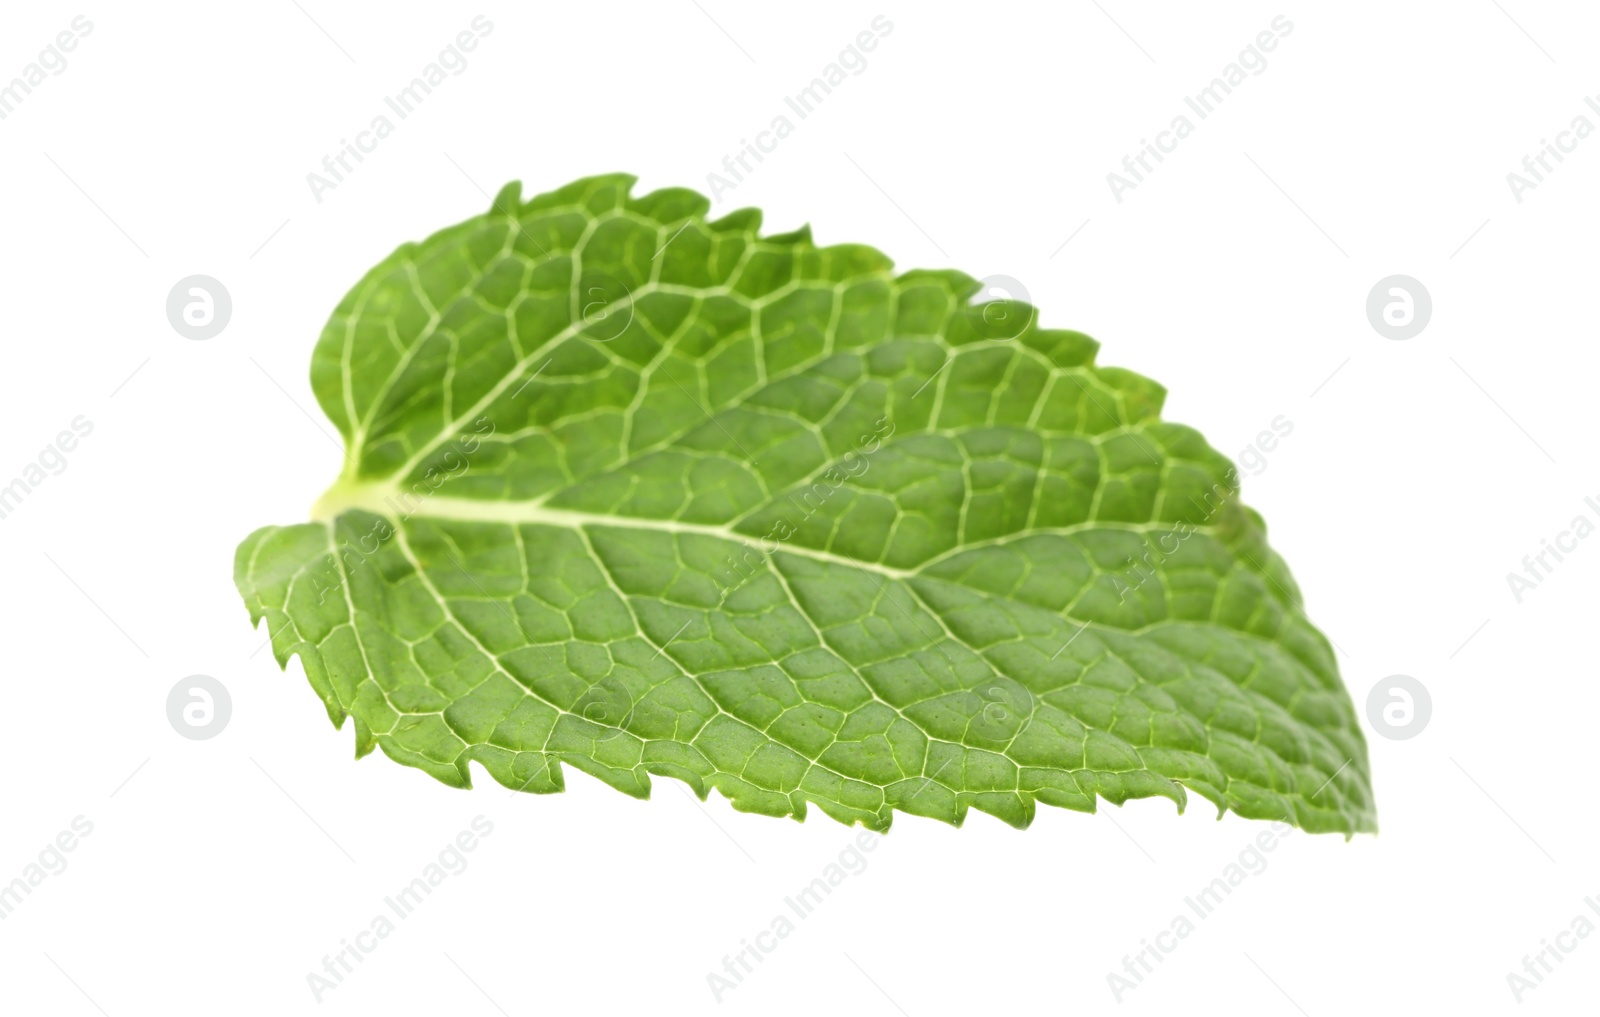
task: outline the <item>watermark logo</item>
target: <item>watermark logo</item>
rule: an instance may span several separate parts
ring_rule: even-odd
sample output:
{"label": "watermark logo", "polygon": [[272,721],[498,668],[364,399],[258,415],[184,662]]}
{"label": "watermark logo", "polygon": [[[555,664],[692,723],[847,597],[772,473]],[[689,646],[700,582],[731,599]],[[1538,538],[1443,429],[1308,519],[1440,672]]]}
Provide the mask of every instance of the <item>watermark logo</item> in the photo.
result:
{"label": "watermark logo", "polygon": [[[1276,49],[1281,40],[1292,33],[1294,26],[1284,15],[1278,15],[1236,58],[1222,69],[1222,73],[1193,95],[1182,98],[1185,105],[1201,121],[1210,116],[1234,90],[1252,76],[1258,76],[1269,67],[1265,54]],[[1137,154],[1123,156],[1120,173],[1113,171],[1105,176],[1112,195],[1118,204],[1123,203],[1123,193],[1137,188],[1167,156],[1177,151],[1179,143],[1195,131],[1195,122],[1181,112],[1171,120],[1167,129],[1157,133],[1154,142],[1141,137]]]}
{"label": "watermark logo", "polygon": [[95,826],[84,815],[72,818],[68,828],[61,831],[38,852],[35,860],[26,864],[19,875],[6,884],[0,885],[0,920],[9,918],[19,905],[51,876],[60,876],[68,867],[67,854],[75,850],[81,842],[93,832]]}
{"label": "watermark logo", "polygon": [[81,39],[91,34],[95,26],[84,15],[77,15],[69,24],[70,30],[63,30],[41,51],[35,61],[28,63],[19,74],[8,82],[0,81],[0,120],[6,119],[39,86],[48,80],[46,72],[51,76],[59,76],[68,68],[68,61],[65,54],[76,49]]}
{"label": "watermark logo", "polygon": [[722,567],[711,577],[720,589],[722,603],[747,581],[765,572],[765,563],[777,550],[794,538],[813,516],[826,505],[834,493],[848,483],[859,480],[870,467],[870,458],[882,448],[896,428],[886,417],[879,417],[870,433],[862,433],[852,447],[824,470],[783,497],[783,511],[756,545],[740,539],[737,549],[727,556]]}
{"label": "watermark logo", "polygon": [[[1518,604],[1522,603],[1526,593],[1535,589],[1553,574],[1555,567],[1565,560],[1565,555],[1575,552],[1580,546],[1580,542],[1596,531],[1596,524],[1587,514],[1579,513],[1572,520],[1568,528],[1556,533],[1553,539],[1541,537],[1541,549],[1522,558],[1523,573],[1508,572],[1506,578],[1511,593]],[[1600,499],[1589,497],[1584,500],[1587,508],[1600,518]]]}
{"label": "watermark logo", "polygon": [[1281,442],[1293,433],[1294,423],[1281,413],[1270,421],[1270,430],[1264,429],[1258,432],[1254,439],[1242,449],[1236,458],[1238,466],[1253,476],[1261,476],[1269,467],[1269,457],[1279,446]]}
{"label": "watermark logo", "polygon": [[169,292],[166,303],[166,313],[172,328],[181,336],[194,341],[208,340],[218,335],[225,329],[231,318],[231,297],[226,287],[218,280],[207,275],[197,274],[180,279]]}
{"label": "watermark logo", "polygon": [[[1557,933],[1552,939],[1541,939],[1541,950],[1523,957],[1522,971],[1509,971],[1505,979],[1516,1002],[1520,1004],[1527,994],[1539,988],[1547,977],[1579,947],[1580,943],[1596,931],[1596,924],[1589,916],[1580,912],[1571,919],[1568,928]],[[1593,896],[1584,897],[1584,903],[1595,915],[1600,915],[1600,901]]]}
{"label": "watermark logo", "polygon": [[[881,40],[892,33],[894,26],[884,15],[877,15],[870,23],[870,31],[862,30],[837,58],[824,67],[821,74],[791,96],[785,96],[783,102],[788,110],[801,122],[813,114],[827,98],[851,76],[860,76],[868,67],[867,53],[876,49]],[[772,118],[767,128],[756,133],[754,141],[744,138],[739,139],[739,150],[721,160],[722,173],[709,172],[706,178],[707,188],[713,201],[722,202],[724,193],[736,189],[797,127],[786,113],[780,113]]]}
{"label": "watermark logo", "polygon": [[383,900],[384,908],[373,916],[366,927],[348,938],[342,939],[338,950],[323,957],[321,969],[307,972],[306,984],[319,1004],[327,994],[342,986],[364,960],[398,929],[400,923],[413,917],[423,902],[448,879],[464,873],[468,867],[467,854],[475,851],[494,830],[493,823],[482,814],[471,819],[470,829],[463,829],[436,854],[411,881]]}
{"label": "watermark logo", "polygon": [[8,482],[0,477],[0,519],[9,518],[27,497],[51,477],[64,473],[69,465],[68,457],[78,446],[81,440],[93,433],[94,425],[86,416],[79,415],[70,422],[70,430],[61,430],[52,442],[44,447],[35,459],[25,465],[17,476]]}
{"label": "watermark logo", "polygon": [[1411,676],[1396,674],[1387,677],[1376,683],[1370,691],[1365,704],[1368,722],[1376,733],[1392,740],[1407,740],[1417,736],[1425,729],[1431,718],[1431,696],[1422,682]]}
{"label": "watermark logo", "polygon": [[[469,65],[466,53],[476,50],[481,40],[492,33],[496,26],[483,15],[477,15],[470,23],[471,31],[463,30],[421,72],[395,94],[383,96],[384,106],[399,120],[405,120],[450,77],[463,74]],[[314,171],[307,174],[306,180],[312,196],[318,204],[323,202],[325,192],[335,190],[395,129],[395,123],[386,113],[379,113],[370,120],[367,129],[356,132],[354,142],[341,137],[337,153],[323,156],[321,173]]]}
{"label": "watermark logo", "polygon": [[1421,333],[1431,318],[1431,297],[1426,287],[1413,277],[1397,274],[1380,279],[1369,292],[1366,303],[1367,318],[1374,330],[1386,338],[1393,340],[1408,340]]}
{"label": "watermark logo", "polygon": [[[1572,118],[1567,129],[1557,133],[1553,142],[1545,138],[1540,139],[1537,154],[1524,156],[1521,164],[1522,174],[1515,171],[1507,173],[1506,180],[1515,203],[1522,204],[1526,192],[1536,189],[1568,155],[1576,151],[1579,143],[1595,132],[1595,126],[1586,115],[1580,114]],[[1583,101],[1593,113],[1600,115],[1600,104],[1595,97],[1585,96]]]}
{"label": "watermark logo", "polygon": [[1238,465],[1230,467],[1220,483],[1214,483],[1200,501],[1191,499],[1193,506],[1204,513],[1199,524],[1184,520],[1174,523],[1171,529],[1157,536],[1148,537],[1145,549],[1137,559],[1131,554],[1126,557],[1124,566],[1108,578],[1117,595],[1119,604],[1126,604],[1129,597],[1157,575],[1157,570],[1176,555],[1200,527],[1211,525],[1219,513],[1237,493],[1240,485],[1240,466],[1254,476],[1260,476],[1268,467],[1268,456],[1279,447],[1279,442],[1293,433],[1294,423],[1281,413],[1272,419],[1269,430],[1263,428],[1239,454]]}
{"label": "watermark logo", "polygon": [[579,284],[578,314],[580,323],[579,334],[593,342],[609,342],[624,333],[633,322],[634,308],[631,289],[622,281],[607,273],[595,271],[585,271]]}
{"label": "watermark logo", "polygon": [[773,915],[766,928],[741,941],[740,950],[723,958],[721,973],[712,970],[706,974],[707,985],[718,1003],[722,1002],[726,994],[740,987],[748,975],[798,929],[797,921],[808,919],[822,903],[851,876],[859,876],[869,866],[866,854],[878,848],[880,835],[863,829],[823,869],[820,874],[792,895],[784,898],[785,910]]}
{"label": "watermark logo", "polygon": [[176,732],[186,738],[198,741],[208,740],[223,732],[231,718],[231,697],[224,685],[214,677],[196,674],[182,679],[171,688],[166,701],[166,709],[169,722]]}
{"label": "watermark logo", "polygon": [[1004,275],[990,275],[980,281],[980,290],[974,298],[976,302],[965,308],[964,313],[976,333],[990,341],[1007,341],[1018,338],[1033,325],[1038,311],[1031,305],[1028,290],[1017,279]]}
{"label": "watermark logo", "polygon": [[1106,981],[1115,1001],[1121,1004],[1127,994],[1137,989],[1180,944],[1201,928],[1197,922],[1208,920],[1231,894],[1253,877],[1259,877],[1269,866],[1267,855],[1276,849],[1283,839],[1292,834],[1295,828],[1287,822],[1276,821],[1268,829],[1261,831],[1208,883],[1183,901],[1186,909],[1175,914],[1164,930],[1140,941],[1140,950],[1123,956],[1121,969],[1107,972]]}
{"label": "watermark logo", "polygon": [[[330,552],[321,557],[316,568],[309,573],[311,588],[321,605],[331,593],[342,595],[346,584],[355,571],[374,558],[397,531],[396,527],[410,520],[443,485],[465,475],[472,467],[471,457],[479,451],[484,440],[496,433],[494,422],[486,415],[476,419],[472,432],[462,431],[452,440],[435,451],[428,467],[410,475],[415,478],[404,487],[397,487],[384,495],[381,506],[364,506],[365,510],[377,515],[365,531],[352,537],[345,528],[340,528],[337,554]],[[344,508],[336,497],[322,509],[334,517]]]}

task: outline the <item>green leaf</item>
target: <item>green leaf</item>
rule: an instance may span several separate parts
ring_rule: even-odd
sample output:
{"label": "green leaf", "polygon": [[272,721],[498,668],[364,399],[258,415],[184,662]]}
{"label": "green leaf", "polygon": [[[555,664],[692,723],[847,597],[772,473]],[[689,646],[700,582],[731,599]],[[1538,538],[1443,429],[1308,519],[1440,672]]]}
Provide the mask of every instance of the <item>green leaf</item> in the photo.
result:
{"label": "green leaf", "polygon": [[886,830],[895,809],[960,824],[971,807],[1025,827],[1038,802],[1091,812],[1098,802],[1162,795],[1183,807],[1188,789],[1237,814],[1348,834],[1376,828],[1364,741],[1327,640],[1304,618],[1297,589],[1255,514],[1236,500],[1237,474],[1194,430],[1158,419],[1164,389],[1128,371],[1094,366],[1096,344],[1083,334],[1040,328],[1033,308],[1012,301],[970,305],[979,284],[955,271],[892,272],[888,258],[866,246],[815,247],[808,229],[762,238],[754,209],[708,222],[706,198],[677,188],[633,198],[627,175],[590,178],[525,202],[512,183],[485,214],[399,249],[362,279],[336,309],[312,356],[313,389],[348,445],[347,468],[305,524],[259,529],[238,548],[235,579],[255,622],[266,618],[280,665],[296,654],[335,725],[353,716],[357,744],[465,788],[473,759],[503,785],[541,793],[563,790],[563,762],[637,798],[649,795],[652,775],[682,779],[702,798],[714,787],[741,810],[803,819],[809,802],[836,819]]}

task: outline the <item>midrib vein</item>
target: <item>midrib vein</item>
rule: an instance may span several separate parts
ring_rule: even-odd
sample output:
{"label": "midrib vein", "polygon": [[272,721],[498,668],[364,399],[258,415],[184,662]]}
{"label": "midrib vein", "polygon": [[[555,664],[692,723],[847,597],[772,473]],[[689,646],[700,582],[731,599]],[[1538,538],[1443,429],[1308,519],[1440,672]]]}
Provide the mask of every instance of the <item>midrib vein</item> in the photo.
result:
{"label": "midrib vein", "polygon": [[[742,533],[728,526],[577,511],[554,508],[531,501],[494,501],[431,495],[410,511],[404,510],[399,488],[387,485],[339,483],[329,490],[312,510],[315,521],[330,520],[348,510],[361,510],[400,522],[417,518],[442,521],[495,523],[511,525],[543,525],[578,530],[603,527],[709,537],[752,548],[764,556],[759,536]],[[782,541],[770,553],[784,553],[875,573],[899,581],[915,576],[916,572]]]}

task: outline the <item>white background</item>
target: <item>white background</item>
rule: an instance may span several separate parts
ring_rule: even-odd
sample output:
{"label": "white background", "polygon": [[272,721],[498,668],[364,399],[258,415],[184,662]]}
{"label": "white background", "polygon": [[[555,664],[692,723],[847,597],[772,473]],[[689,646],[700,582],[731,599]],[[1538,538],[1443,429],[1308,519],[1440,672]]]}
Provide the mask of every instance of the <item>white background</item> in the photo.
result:
{"label": "white background", "polygon": [[[95,431],[0,527],[5,666],[0,675],[0,883],[11,881],[79,814],[94,830],[0,926],[0,1008],[9,1013],[853,1013],[1571,1013],[1600,990],[1600,935],[1586,940],[1519,1006],[1505,978],[1600,895],[1592,798],[1600,538],[1589,538],[1518,604],[1505,577],[1600,497],[1594,450],[1596,137],[1516,202],[1505,177],[1579,114],[1600,87],[1600,13],[1574,3],[1234,4],[1224,11],[1126,3],[791,5],[696,3],[422,5],[273,0],[251,5],[9,5],[0,28],[0,82],[17,73],[81,12],[94,30],[0,125],[0,271],[5,299],[0,484],[20,474],[76,415]],[[598,171],[636,172],[641,188],[697,186],[882,12],[895,27],[853,75],[719,206],[760,205],[773,231],[812,222],[818,242],[868,241],[906,266],[946,266],[1021,279],[1049,326],[1081,329],[1103,341],[1101,361],[1153,375],[1172,390],[1166,411],[1235,456],[1280,413],[1295,427],[1245,486],[1331,638],[1357,709],[1385,675],[1415,675],[1432,694],[1433,721],[1409,742],[1369,735],[1381,835],[1292,837],[1119,1004],[1106,981],[1266,826],[1152,799],[1092,816],[1044,808],[1026,833],[974,812],[965,830],[904,816],[855,874],[719,1004],[706,980],[854,838],[818,812],[804,825],[735,813],[716,795],[702,807],[667,778],[638,803],[569,768],[567,794],[513,797],[480,773],[476,791],[452,790],[378,755],[352,762],[352,731],[334,732],[296,663],[280,674],[230,582],[233,547],[260,524],[299,522],[341,463],[306,381],[311,345],[339,296],[393,247],[479,212],[510,178],[533,194]],[[482,12],[495,26],[470,59],[320,204],[305,179]],[[1295,26],[1254,75],[1119,204],[1105,179],[1281,13]],[[306,980],[480,813],[494,826],[468,861],[319,1005]],[[233,294],[233,321],[212,341],[181,339],[164,316],[167,290],[193,272],[216,276]],[[195,673],[216,676],[232,693],[232,723],[212,741],[179,738],[165,716],[168,690]],[[1391,342],[1367,324],[1366,293],[1393,272],[1423,281],[1435,312],[1418,338]]]}

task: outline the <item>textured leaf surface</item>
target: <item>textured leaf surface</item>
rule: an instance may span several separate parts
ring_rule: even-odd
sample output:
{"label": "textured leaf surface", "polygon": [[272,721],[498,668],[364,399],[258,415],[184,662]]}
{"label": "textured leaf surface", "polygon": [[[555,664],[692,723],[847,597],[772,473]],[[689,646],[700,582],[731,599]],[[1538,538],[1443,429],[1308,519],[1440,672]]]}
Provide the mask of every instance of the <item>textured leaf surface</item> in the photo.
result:
{"label": "textured leaf surface", "polygon": [[1236,494],[1237,474],[1194,430],[1158,419],[1164,389],[1128,371],[1094,366],[1096,343],[1079,333],[1041,329],[1033,308],[1009,301],[970,305],[979,285],[959,272],[894,272],[884,255],[863,246],[814,247],[808,231],[761,238],[754,210],[707,222],[705,198],[681,189],[631,197],[632,177],[590,178],[524,203],[511,184],[487,213],[398,250],[358,283],[335,311],[312,357],[314,392],[348,444],[347,468],[306,524],[262,528],[238,548],[235,578],[255,621],[266,618],[280,665],[297,653],[334,723],[354,718],[358,755],[375,747],[452,785],[468,786],[473,759],[504,785],[541,793],[563,789],[563,762],[641,798],[657,774],[723,793],[741,810],[802,818],[810,802],[839,820],[887,829],[894,809],[959,823],[971,807],[1026,826],[1038,802],[1092,812],[1098,801],[1163,795],[1184,806],[1186,788],[1241,815],[1348,833],[1375,828],[1365,745],[1327,641],[1306,621],[1293,580]]}

